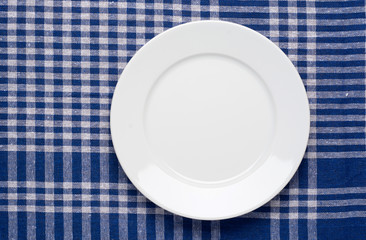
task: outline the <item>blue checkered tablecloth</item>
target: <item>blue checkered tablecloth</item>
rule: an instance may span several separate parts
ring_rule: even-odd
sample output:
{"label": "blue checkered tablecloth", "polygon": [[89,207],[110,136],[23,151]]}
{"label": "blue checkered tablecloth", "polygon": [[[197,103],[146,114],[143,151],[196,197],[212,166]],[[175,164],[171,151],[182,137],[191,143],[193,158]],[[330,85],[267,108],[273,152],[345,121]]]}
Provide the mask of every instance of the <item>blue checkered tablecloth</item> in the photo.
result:
{"label": "blue checkered tablecloth", "polygon": [[[366,31],[365,2],[348,0],[266,1],[129,1],[86,1],[0,0],[0,239],[243,239],[366,239],[366,128],[365,37]],[[199,221],[176,216],[156,206],[139,193],[129,181],[120,166],[114,153],[109,130],[109,111],[112,95],[119,76],[129,60],[139,48],[157,34],[181,23],[204,19],[220,19],[245,25],[259,32],[273,41],[287,54],[299,71],[307,90],[311,111],[311,128],[308,148],[300,168],[288,186],[268,204],[246,215],[225,221]]]}

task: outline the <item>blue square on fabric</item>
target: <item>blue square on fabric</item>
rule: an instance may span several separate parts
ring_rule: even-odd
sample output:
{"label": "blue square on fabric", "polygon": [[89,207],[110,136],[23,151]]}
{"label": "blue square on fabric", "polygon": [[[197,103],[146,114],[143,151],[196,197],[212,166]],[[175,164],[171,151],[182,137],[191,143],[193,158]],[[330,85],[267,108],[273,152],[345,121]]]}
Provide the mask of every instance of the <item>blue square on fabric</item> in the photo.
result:
{"label": "blue square on fabric", "polygon": [[36,188],[35,191],[37,194],[45,194],[45,188]]}
{"label": "blue square on fabric", "polygon": [[35,132],[45,132],[45,127],[41,126],[36,126],[35,128]]}
{"label": "blue square on fabric", "polygon": [[[363,239],[366,235],[366,219],[359,217],[340,219],[317,219],[317,234],[320,239],[332,239],[337,240],[337,239],[341,240],[346,239]],[[339,216],[342,214],[338,214]],[[337,215],[337,213],[334,214]]]}
{"label": "blue square on fabric", "polygon": [[100,201],[96,201],[94,200],[90,202],[91,207],[100,207]]}
{"label": "blue square on fabric", "polygon": [[[90,105],[90,109],[100,109],[100,104],[98,103],[91,103]],[[101,118],[98,117],[97,119],[99,120]]]}
{"label": "blue square on fabric", "polygon": [[98,189],[91,189],[90,192],[91,195],[99,195],[100,194],[100,190]]}
{"label": "blue square on fabric", "polygon": [[45,200],[36,200],[36,204],[34,205],[39,206],[45,206]]}
{"label": "blue square on fabric", "polygon": [[118,26],[118,21],[116,20],[108,20],[108,25],[111,26]]}
{"label": "blue square on fabric", "polygon": [[110,189],[109,191],[109,195],[118,195],[118,189]]}
{"label": "blue square on fabric", "polygon": [[100,13],[99,8],[95,7],[91,7],[90,9],[90,13],[99,13],[99,11]]}
{"label": "blue square on fabric", "polygon": [[119,202],[117,201],[109,201],[109,207],[118,207],[119,206]]}
{"label": "blue square on fabric", "polygon": [[130,189],[132,190],[127,190],[127,194],[131,196],[136,196],[137,194],[137,190],[134,190]]}
{"label": "blue square on fabric", "polygon": [[25,66],[17,66],[17,71],[20,72],[27,72],[27,67]]}
{"label": "blue square on fabric", "polygon": [[[61,102],[54,102],[53,107],[55,108],[62,109],[63,107],[63,103]],[[57,97],[59,96],[54,96]]]}
{"label": "blue square on fabric", "polygon": [[72,145],[75,146],[81,146],[81,139],[73,139],[72,141]]}
{"label": "blue square on fabric", "polygon": [[64,193],[63,188],[55,188],[54,190],[54,194],[63,194]]}
{"label": "blue square on fabric", "polygon": [[[154,27],[154,22],[152,21],[147,21],[149,20],[145,21],[145,26],[148,27]],[[148,16],[148,10],[145,11]],[[147,34],[149,33],[144,33]]]}
{"label": "blue square on fabric", "polygon": [[26,114],[17,114],[17,120],[25,120],[26,118]]}
{"label": "blue square on fabric", "polygon": [[[45,35],[45,31],[43,30],[35,30],[35,36],[43,36]],[[42,42],[37,42],[35,43],[36,47],[37,48],[44,48],[44,43]],[[43,20],[42,23],[39,24],[44,24],[44,22]]]}
{"label": "blue square on fabric", "polygon": [[63,32],[62,31],[58,31],[57,30],[53,31],[53,36],[56,37],[62,37]]}
{"label": "blue square on fabric", "polygon": [[[127,13],[128,14],[136,14],[136,9],[134,8],[128,8],[126,9]],[[134,24],[129,24],[132,25]]]}
{"label": "blue square on fabric", "polygon": [[54,79],[54,85],[58,86],[63,85],[63,83],[61,79]]}
{"label": "blue square on fabric", "polygon": [[26,131],[26,127],[24,126],[17,126],[17,132],[25,132]]}
{"label": "blue square on fabric", "polygon": [[26,138],[17,138],[17,144],[20,145],[26,145]]}
{"label": "blue square on fabric", "polygon": [[[26,42],[19,41],[17,42],[16,43],[17,48],[25,48],[26,46]],[[24,54],[17,54],[17,57],[21,55],[26,55]],[[21,59],[19,60],[23,60],[25,59]]]}
{"label": "blue square on fabric", "polygon": [[20,199],[17,200],[17,205],[22,205],[20,206],[24,205],[22,206],[26,205],[26,200]]}
{"label": "blue square on fabric", "polygon": [[[172,16],[173,15],[173,11],[169,9],[167,9],[163,11],[164,16],[165,15]],[[171,23],[170,21],[169,23]]]}
{"label": "blue square on fabric", "polygon": [[17,18],[17,24],[25,24],[26,22],[26,18],[20,17],[21,18]]}
{"label": "blue square on fabric", "polygon": [[[36,66],[35,68],[35,72],[45,72],[45,67],[41,66]],[[43,59],[43,56],[42,57]]]}
{"label": "blue square on fabric", "polygon": [[36,139],[35,142],[36,145],[41,146],[45,145],[45,139]]}
{"label": "blue square on fabric", "polygon": [[[53,44],[53,48],[56,49],[62,49],[63,48],[63,44],[62,43],[58,43],[56,42],[54,43]],[[57,56],[59,55],[55,55],[53,56]]]}
{"label": "blue square on fabric", "polygon": [[108,13],[111,14],[117,14],[118,12],[118,8],[108,8]]}
{"label": "blue square on fabric", "polygon": [[54,146],[63,146],[63,139],[54,139]]}
{"label": "blue square on fabric", "polygon": [[44,24],[44,18],[41,18],[37,17],[34,19],[35,23],[36,24]]}
{"label": "blue square on fabric", "polygon": [[72,8],[72,13],[81,13],[81,7],[72,7],[71,10]]}
{"label": "blue square on fabric", "polygon": [[153,202],[149,201],[146,202],[146,207],[149,208],[155,208],[156,206]]}
{"label": "blue square on fabric", "polygon": [[[43,114],[36,114],[35,117],[36,120],[44,120],[45,119],[45,115]],[[25,120],[25,117],[24,118]]]}
{"label": "blue square on fabric", "polygon": [[357,187],[364,187],[366,182],[366,176],[365,172],[366,166],[366,158],[318,158],[318,169],[327,169],[327,171],[318,171],[317,180],[319,188],[334,188]]}
{"label": "blue square on fabric", "polygon": [[72,115],[72,121],[79,121],[80,123],[81,119],[81,116],[79,115]]}
{"label": "blue square on fabric", "polygon": [[80,188],[73,188],[72,190],[72,194],[82,194],[82,189]]}
{"label": "blue square on fabric", "polygon": [[26,55],[24,54],[17,54],[17,60],[26,60]]}
{"label": "blue square on fabric", "polygon": [[90,21],[90,25],[94,25],[95,26],[100,24],[100,23],[99,19],[91,19]]}
{"label": "blue square on fabric", "polygon": [[98,56],[90,56],[90,61],[93,62],[99,62],[100,61],[100,57]]}
{"label": "blue square on fabric", "polygon": [[81,49],[81,44],[79,43],[72,43],[71,45],[72,49]]}
{"label": "blue square on fabric", "polygon": [[81,25],[81,19],[71,19],[71,25]]}
{"label": "blue square on fabric", "polygon": [[17,193],[26,193],[27,191],[27,189],[23,187],[18,187],[17,189]]}
{"label": "blue square on fabric", "polygon": [[118,45],[116,44],[108,44],[108,50],[118,50]]}
{"label": "blue square on fabric", "polygon": [[27,104],[26,102],[18,101],[17,103],[17,107],[20,108],[25,108]]}
{"label": "blue square on fabric", "polygon": [[8,32],[6,31],[8,30],[0,29],[0,35],[6,36]]}
{"label": "blue square on fabric", "polygon": [[62,133],[63,132],[63,128],[61,127],[55,127],[53,128],[55,133]]}
{"label": "blue square on fabric", "polygon": [[73,127],[72,129],[72,133],[81,133],[81,128],[79,127]]}
{"label": "blue square on fabric", "polygon": [[72,206],[75,207],[81,207],[82,205],[82,201],[78,200],[73,200],[72,202]]}
{"label": "blue square on fabric", "polygon": [[26,12],[26,6],[24,5],[18,5],[16,9],[18,13],[19,12]]}
{"label": "blue square on fabric", "polygon": [[81,109],[81,103],[72,103],[72,108],[75,109]]}
{"label": "blue square on fabric", "polygon": [[[93,74],[99,74],[100,72],[99,68],[90,68],[90,73]],[[98,86],[99,84],[99,82],[97,81],[90,81],[91,83],[91,85]]]}
{"label": "blue square on fabric", "polygon": [[100,140],[90,140],[90,146],[95,146],[93,147],[100,146]]}
{"label": "blue square on fabric", "polygon": [[119,74],[118,73],[118,69],[116,68],[109,68],[108,70],[108,74],[115,75]]}
{"label": "blue square on fabric", "polygon": [[231,219],[220,221],[220,230],[222,239],[270,239],[270,219],[264,219],[242,218],[234,218]]}
{"label": "blue square on fabric", "polygon": [[54,205],[57,206],[63,206],[64,205],[62,200],[54,200]]}
{"label": "blue square on fabric", "polygon": [[36,5],[35,8],[35,12],[44,12],[44,6],[38,5]]}
{"label": "blue square on fabric", "polygon": [[27,34],[26,30],[21,29],[17,29],[16,32],[18,36],[26,36]]}
{"label": "blue square on fabric", "polygon": [[136,208],[137,206],[137,202],[135,201],[128,201],[127,203],[127,207],[132,208]]}
{"label": "blue square on fabric", "polygon": [[41,54],[37,54],[34,56],[36,60],[40,61],[45,60],[45,56]]}
{"label": "blue square on fabric", "polygon": [[62,13],[63,11],[63,7],[53,7],[53,12],[56,13]]}
{"label": "blue square on fabric", "polygon": [[99,44],[95,44],[91,43],[90,45],[90,49],[93,50],[99,50]]}

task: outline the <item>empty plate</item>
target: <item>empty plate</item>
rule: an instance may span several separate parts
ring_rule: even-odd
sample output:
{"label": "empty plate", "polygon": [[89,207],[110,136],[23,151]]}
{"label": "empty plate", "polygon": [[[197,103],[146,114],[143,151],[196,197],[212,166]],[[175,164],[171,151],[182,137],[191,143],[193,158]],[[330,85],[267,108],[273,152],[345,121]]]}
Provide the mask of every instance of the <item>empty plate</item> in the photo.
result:
{"label": "empty plate", "polygon": [[164,32],[153,39],[140,49],[130,61],[122,73],[114,93],[111,109],[111,134],[117,156],[125,172],[133,184],[149,199],[164,209],[183,216],[197,219],[210,220],[230,218],[247,213],[263,205],[276,195],[290,180],[299,166],[306,148],[309,132],[309,108],[306,93],[301,79],[295,68],[285,54],[272,42],[260,34],[248,28],[232,23],[220,21],[201,21],[180,25]]}

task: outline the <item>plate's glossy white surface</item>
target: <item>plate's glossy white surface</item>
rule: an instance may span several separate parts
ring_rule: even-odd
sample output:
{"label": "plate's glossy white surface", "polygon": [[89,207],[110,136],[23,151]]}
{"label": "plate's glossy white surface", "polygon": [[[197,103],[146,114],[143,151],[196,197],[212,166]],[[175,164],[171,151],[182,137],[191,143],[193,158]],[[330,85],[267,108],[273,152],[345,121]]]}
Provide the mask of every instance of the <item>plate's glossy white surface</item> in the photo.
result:
{"label": "plate's glossy white surface", "polygon": [[305,150],[309,133],[309,108],[305,89],[295,68],[283,52],[273,43],[255,31],[236,24],[219,21],[202,21],[180,25],[157,36],[139,50],[124,69],[114,93],[111,110],[111,130],[114,147],[118,158],[125,172],[132,182],[145,196],[158,205],[172,212],[186,217],[209,220],[230,218],[249,212],[261,206],[277,194],[289,181],[299,166]]}

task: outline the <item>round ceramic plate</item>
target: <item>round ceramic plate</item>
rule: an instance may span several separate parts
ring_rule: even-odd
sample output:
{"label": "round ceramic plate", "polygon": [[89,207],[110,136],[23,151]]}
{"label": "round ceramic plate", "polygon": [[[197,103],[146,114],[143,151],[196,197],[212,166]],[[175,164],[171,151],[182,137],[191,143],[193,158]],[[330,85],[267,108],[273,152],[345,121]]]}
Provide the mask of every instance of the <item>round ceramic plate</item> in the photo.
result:
{"label": "round ceramic plate", "polygon": [[276,195],[290,180],[299,166],[306,148],[309,132],[309,108],[306,93],[301,79],[292,63],[278,47],[262,35],[248,28],[233,23],[218,21],[203,21],[184,24],[173,28],[157,36],[140,49],[130,61],[122,73],[114,93],[111,109],[111,134],[117,156],[125,172],[133,184],[149,199],[161,207],[176,214],[196,219],[212,220],[230,218],[247,213],[263,205]]}

